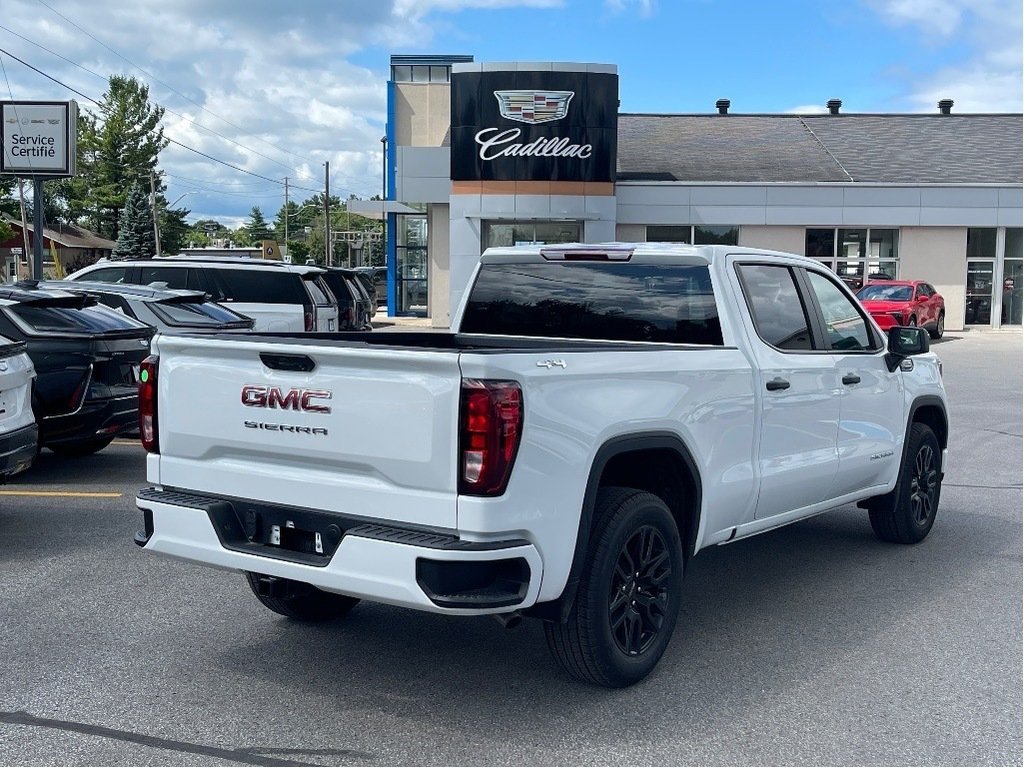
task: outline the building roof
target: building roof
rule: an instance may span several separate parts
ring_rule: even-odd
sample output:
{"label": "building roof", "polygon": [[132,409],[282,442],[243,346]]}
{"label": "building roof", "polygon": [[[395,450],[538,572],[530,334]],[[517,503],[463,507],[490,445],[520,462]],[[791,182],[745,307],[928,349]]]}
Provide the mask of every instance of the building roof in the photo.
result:
{"label": "building roof", "polygon": [[1022,180],[1022,114],[849,114],[803,115],[702,115],[620,114],[618,121],[618,179],[699,182],[840,182],[918,184],[1020,184]]}
{"label": "building roof", "polygon": [[[67,224],[58,224],[56,229],[45,227],[43,231],[44,238],[67,248],[107,250],[112,250],[116,245],[115,241],[109,240],[83,228]],[[6,214],[0,214],[0,218],[20,232],[22,225],[21,220]],[[27,228],[29,232],[34,232],[34,225],[29,221]]]}

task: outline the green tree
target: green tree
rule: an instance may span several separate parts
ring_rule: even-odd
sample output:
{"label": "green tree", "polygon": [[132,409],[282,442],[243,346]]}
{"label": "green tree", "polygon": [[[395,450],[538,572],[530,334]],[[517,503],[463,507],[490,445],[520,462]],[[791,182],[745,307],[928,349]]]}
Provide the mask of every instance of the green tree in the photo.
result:
{"label": "green tree", "polygon": [[160,124],[164,113],[164,108],[150,103],[148,86],[132,77],[114,75],[109,78],[107,91],[100,101],[97,113],[83,111],[78,120],[78,177],[52,183],[53,198],[60,203],[56,214],[71,221],[81,221],[92,230],[112,239],[117,238],[120,227],[118,216],[126,205],[130,190],[137,181],[149,189],[151,173],[155,175],[158,206],[167,204],[163,194],[165,187],[157,169],[159,154],[169,143]]}
{"label": "green tree", "polygon": [[160,211],[160,220],[161,248],[163,253],[172,255],[180,253],[180,249],[188,245],[190,228],[185,219],[191,212],[187,209],[172,209]]}
{"label": "green tree", "polygon": [[116,259],[131,258],[151,258],[155,253],[155,238],[152,212],[149,201],[149,195],[138,181],[132,187],[120,218],[120,229],[112,257]]}
{"label": "green tree", "polygon": [[250,243],[256,244],[263,240],[272,239],[272,231],[261,210],[258,206],[253,206],[251,210],[249,219],[244,226],[245,231]]}

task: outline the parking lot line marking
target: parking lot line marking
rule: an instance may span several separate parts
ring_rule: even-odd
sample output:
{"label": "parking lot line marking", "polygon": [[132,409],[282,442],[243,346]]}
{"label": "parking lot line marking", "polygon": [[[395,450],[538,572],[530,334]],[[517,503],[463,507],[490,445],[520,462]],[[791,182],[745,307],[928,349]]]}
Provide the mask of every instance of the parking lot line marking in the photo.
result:
{"label": "parking lot line marking", "polygon": [[73,497],[96,498],[120,498],[124,494],[116,492],[68,492],[36,491],[0,490],[0,496],[21,496],[44,497]]}

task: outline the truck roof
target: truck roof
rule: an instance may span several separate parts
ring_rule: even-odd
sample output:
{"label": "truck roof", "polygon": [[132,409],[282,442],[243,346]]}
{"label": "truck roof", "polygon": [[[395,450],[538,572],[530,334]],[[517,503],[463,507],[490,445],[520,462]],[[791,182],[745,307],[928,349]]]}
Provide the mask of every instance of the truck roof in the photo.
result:
{"label": "truck roof", "polygon": [[625,261],[638,260],[690,264],[709,264],[715,259],[723,257],[727,254],[740,252],[755,255],[770,255],[791,258],[796,254],[732,245],[693,245],[681,243],[646,242],[639,243],[607,242],[597,243],[531,244],[487,248],[481,258],[482,263],[497,263],[508,262],[530,257],[556,261]]}

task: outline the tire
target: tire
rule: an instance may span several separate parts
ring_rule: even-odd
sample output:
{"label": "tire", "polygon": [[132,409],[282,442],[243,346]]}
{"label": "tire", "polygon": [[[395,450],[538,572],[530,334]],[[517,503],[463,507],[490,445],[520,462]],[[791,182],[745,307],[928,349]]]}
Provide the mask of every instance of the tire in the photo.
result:
{"label": "tire", "polygon": [[54,444],[45,446],[55,453],[63,456],[74,457],[82,457],[94,454],[100,451],[106,447],[113,441],[114,436],[100,438],[66,443]]}
{"label": "tire", "polygon": [[257,599],[266,607],[274,612],[292,619],[312,622],[327,621],[341,617],[348,613],[360,600],[355,598],[324,591],[306,583],[289,580],[280,580],[287,594],[283,596],[273,597],[261,594],[258,585],[261,574],[245,572],[246,580]]}
{"label": "tire", "polygon": [[595,525],[586,557],[575,604],[565,624],[545,622],[545,635],[551,652],[569,675],[588,683],[611,688],[630,686],[645,678],[658,663],[672,635],[680,607],[684,560],[679,532],[670,511],[661,498],[647,492],[625,488],[601,488],[595,510]]}
{"label": "tire", "polygon": [[934,433],[928,426],[915,422],[912,426],[895,488],[892,492],[872,500],[869,506],[869,515],[872,527],[878,538],[886,542],[913,544],[922,541],[929,533],[934,523],[941,492],[941,477],[940,473],[941,449]]}
{"label": "tire", "polygon": [[940,313],[934,329],[929,331],[930,337],[934,340],[941,339],[944,333],[944,313]]}

